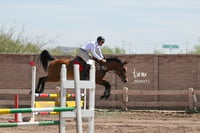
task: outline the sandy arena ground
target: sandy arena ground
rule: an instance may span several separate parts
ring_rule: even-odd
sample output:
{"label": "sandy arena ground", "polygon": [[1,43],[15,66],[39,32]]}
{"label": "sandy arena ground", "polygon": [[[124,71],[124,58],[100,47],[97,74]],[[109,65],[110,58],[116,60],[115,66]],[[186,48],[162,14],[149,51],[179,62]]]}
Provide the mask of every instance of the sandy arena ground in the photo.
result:
{"label": "sandy arena ground", "polygon": [[[188,114],[183,112],[165,111],[133,111],[122,112],[118,110],[96,110],[95,117],[95,133],[200,133],[200,114]],[[0,133],[58,133],[58,126],[27,126],[25,127],[2,128],[1,127]],[[66,123],[67,127],[66,132],[69,133],[76,133],[76,127],[74,119],[69,119]],[[36,120],[57,120],[59,116],[53,115],[48,115],[44,116],[36,116]],[[13,114],[8,114],[4,115],[0,115],[0,122],[6,122],[13,118]],[[87,133],[87,122],[84,122],[83,127],[85,133]],[[31,115],[29,114],[24,114],[23,117],[26,115]]]}

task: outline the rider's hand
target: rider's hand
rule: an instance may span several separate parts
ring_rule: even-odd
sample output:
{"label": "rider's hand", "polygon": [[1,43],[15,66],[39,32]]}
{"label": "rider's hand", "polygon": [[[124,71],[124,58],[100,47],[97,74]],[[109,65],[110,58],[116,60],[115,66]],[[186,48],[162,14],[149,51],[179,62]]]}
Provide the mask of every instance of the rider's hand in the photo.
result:
{"label": "rider's hand", "polygon": [[106,59],[102,59],[101,62],[106,63]]}

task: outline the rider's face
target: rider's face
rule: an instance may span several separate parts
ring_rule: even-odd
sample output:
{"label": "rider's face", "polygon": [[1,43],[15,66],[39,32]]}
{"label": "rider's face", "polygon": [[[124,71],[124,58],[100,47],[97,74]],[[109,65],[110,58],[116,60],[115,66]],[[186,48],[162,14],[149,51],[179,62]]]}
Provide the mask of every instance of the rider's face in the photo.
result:
{"label": "rider's face", "polygon": [[100,46],[102,46],[104,42],[103,41],[99,41],[98,44]]}

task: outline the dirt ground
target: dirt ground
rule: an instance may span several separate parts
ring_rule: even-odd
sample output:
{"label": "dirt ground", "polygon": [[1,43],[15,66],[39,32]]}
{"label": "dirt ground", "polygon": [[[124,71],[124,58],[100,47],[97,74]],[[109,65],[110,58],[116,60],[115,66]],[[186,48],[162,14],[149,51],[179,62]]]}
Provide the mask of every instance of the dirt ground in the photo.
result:
{"label": "dirt ground", "polygon": [[[200,133],[200,114],[188,114],[184,112],[168,111],[137,111],[133,110],[124,112],[117,110],[96,110],[95,115],[95,133]],[[0,133],[36,133],[34,132],[41,133],[58,133],[58,126],[21,126],[22,127],[2,128],[0,129]],[[76,125],[74,119],[69,119],[66,123],[67,127],[66,132],[69,133],[76,133]],[[36,120],[57,120],[59,116],[55,115],[47,115],[43,116],[39,115],[41,116],[36,116]],[[0,122],[6,122],[13,118],[13,114],[8,114],[4,115],[0,115]],[[87,133],[87,122],[83,122],[84,133]],[[29,115],[31,114],[23,114],[23,118]]]}

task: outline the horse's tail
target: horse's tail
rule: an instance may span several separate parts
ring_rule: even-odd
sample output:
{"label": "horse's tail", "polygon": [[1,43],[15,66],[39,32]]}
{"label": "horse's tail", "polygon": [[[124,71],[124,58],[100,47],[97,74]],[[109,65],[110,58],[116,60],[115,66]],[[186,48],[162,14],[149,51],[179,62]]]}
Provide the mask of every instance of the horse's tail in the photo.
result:
{"label": "horse's tail", "polygon": [[40,60],[45,71],[47,71],[48,63],[48,62],[56,59],[53,57],[52,56],[47,50],[43,50],[39,57],[40,57]]}

